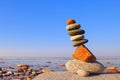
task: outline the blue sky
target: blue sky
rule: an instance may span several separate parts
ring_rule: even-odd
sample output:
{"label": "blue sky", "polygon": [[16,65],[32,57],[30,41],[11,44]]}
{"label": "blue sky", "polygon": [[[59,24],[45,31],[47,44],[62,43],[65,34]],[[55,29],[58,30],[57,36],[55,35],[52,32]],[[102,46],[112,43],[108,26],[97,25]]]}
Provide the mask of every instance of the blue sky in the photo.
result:
{"label": "blue sky", "polygon": [[70,57],[73,52],[76,48],[72,47],[72,42],[70,41],[70,37],[67,32],[65,28],[66,28],[66,20],[70,18],[71,18],[75,19],[77,23],[81,24],[81,28],[85,30],[86,31],[85,36],[85,38],[89,40],[89,42],[85,44],[91,51],[96,56],[120,56],[120,0],[0,0],[0,56],[28,56],[49,57]]}

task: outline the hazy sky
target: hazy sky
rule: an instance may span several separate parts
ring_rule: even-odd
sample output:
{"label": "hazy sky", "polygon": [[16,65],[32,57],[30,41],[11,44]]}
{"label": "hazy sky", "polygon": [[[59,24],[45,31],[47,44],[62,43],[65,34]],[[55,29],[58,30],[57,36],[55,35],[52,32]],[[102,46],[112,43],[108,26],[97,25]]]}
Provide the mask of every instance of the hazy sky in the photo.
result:
{"label": "hazy sky", "polygon": [[91,51],[94,55],[99,56],[120,56],[120,0],[0,0],[0,56],[25,56],[52,57],[60,57],[67,56],[65,57],[71,56],[71,55],[75,49],[76,48],[72,47],[72,42],[70,41],[70,37],[66,29],[66,21],[68,18],[72,18],[76,20],[77,23],[81,24],[81,28],[85,30],[86,31],[85,36],[85,38],[89,40],[89,42],[85,44]]}

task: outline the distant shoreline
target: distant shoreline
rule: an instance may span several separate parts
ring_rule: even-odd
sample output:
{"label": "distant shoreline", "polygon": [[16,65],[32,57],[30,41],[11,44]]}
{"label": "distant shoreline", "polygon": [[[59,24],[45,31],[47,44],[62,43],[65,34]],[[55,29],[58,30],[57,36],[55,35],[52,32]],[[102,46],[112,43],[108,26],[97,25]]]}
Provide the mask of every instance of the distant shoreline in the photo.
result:
{"label": "distant shoreline", "polygon": [[[0,60],[68,60],[72,58],[68,57],[20,57],[12,58],[6,57],[8,58],[0,58]],[[102,57],[98,57],[97,60],[120,60],[120,58],[115,58],[113,57],[114,58],[109,57],[111,58],[107,57],[103,57],[102,59]]]}

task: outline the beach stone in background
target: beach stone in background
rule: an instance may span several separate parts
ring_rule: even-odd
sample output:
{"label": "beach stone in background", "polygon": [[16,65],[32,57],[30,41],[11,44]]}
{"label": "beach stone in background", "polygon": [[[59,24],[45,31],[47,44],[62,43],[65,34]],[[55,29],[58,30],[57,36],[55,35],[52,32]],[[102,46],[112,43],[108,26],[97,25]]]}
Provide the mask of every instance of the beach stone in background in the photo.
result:
{"label": "beach stone in background", "polygon": [[96,61],[92,63],[90,63],[78,60],[74,59],[73,60],[69,60],[65,65],[66,69],[70,72],[75,73],[79,70],[83,70],[88,71],[88,72],[97,74],[98,73],[103,73],[104,69],[104,66],[100,63]]}
{"label": "beach stone in background", "polygon": [[109,73],[118,73],[119,71],[116,66],[111,66],[113,67],[109,67],[105,70]]}
{"label": "beach stone in background", "polygon": [[40,71],[43,73],[51,72],[53,71],[49,69],[45,69]]}

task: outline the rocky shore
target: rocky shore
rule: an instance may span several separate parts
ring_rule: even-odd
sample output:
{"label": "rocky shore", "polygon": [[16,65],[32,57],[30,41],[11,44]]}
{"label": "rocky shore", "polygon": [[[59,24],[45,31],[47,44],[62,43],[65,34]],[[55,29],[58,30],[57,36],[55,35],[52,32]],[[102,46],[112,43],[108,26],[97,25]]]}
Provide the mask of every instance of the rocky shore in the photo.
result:
{"label": "rocky shore", "polygon": [[37,70],[30,67],[29,65],[25,64],[18,64],[16,68],[14,68],[10,66],[8,66],[8,68],[1,67],[0,70],[0,80],[31,80],[36,76],[40,74],[48,72],[52,72],[52,70],[47,69],[43,69],[41,68]]}
{"label": "rocky shore", "polygon": [[[37,66],[39,67],[39,69],[35,67],[32,66],[34,65],[22,64],[18,64],[17,66],[11,67],[13,66],[0,67],[0,80],[33,80],[31,79],[36,80],[43,80],[39,77],[44,76],[42,77],[46,76],[50,76],[49,75],[56,79],[60,80],[57,78],[63,79],[61,78],[62,76],[65,77],[71,75],[75,77],[75,76],[79,76],[80,80],[81,78],[80,76],[73,73],[70,73],[71,70],[68,71],[70,72],[66,71],[66,69],[63,70],[64,67],[65,69],[65,64],[60,64],[58,61],[58,64],[54,64],[54,62],[48,61],[46,62],[45,63],[49,65],[41,65]],[[106,78],[108,74],[109,76],[110,74],[110,78],[111,76],[113,77],[119,74],[120,72],[120,70],[119,65],[117,65],[113,67],[112,67],[113,65],[112,64],[114,63],[110,62],[106,62],[106,60],[104,65],[106,66],[105,72],[101,74],[100,75],[103,75],[104,78],[104,74]],[[84,79],[87,79],[88,77],[93,77],[94,75],[89,74],[91,75],[87,77]],[[82,65],[82,64],[87,64],[87,63],[76,62],[78,63]],[[75,61],[74,60],[70,60],[70,66],[71,64],[72,66],[71,61]],[[109,79],[106,80],[115,80],[117,79],[112,79],[113,78]],[[50,66],[54,66],[53,65],[57,67],[52,67],[52,68],[51,70]],[[58,71],[56,70],[55,69],[55,68],[59,68],[59,70]],[[88,65],[91,66],[88,68],[91,68],[92,65]],[[83,73],[83,71],[80,71],[80,73]],[[99,75],[95,75],[96,77],[99,76]],[[45,78],[46,80],[50,80],[49,79],[46,79],[47,77]],[[66,78],[62,80],[67,80]],[[84,67],[86,70],[85,65],[84,66]],[[71,67],[68,68],[71,69]],[[59,71],[60,71],[61,72],[57,72]],[[77,78],[73,79],[74,80]],[[93,79],[90,78],[91,80]],[[51,79],[52,77],[51,77],[50,79]],[[56,76],[57,75],[59,76]]]}

